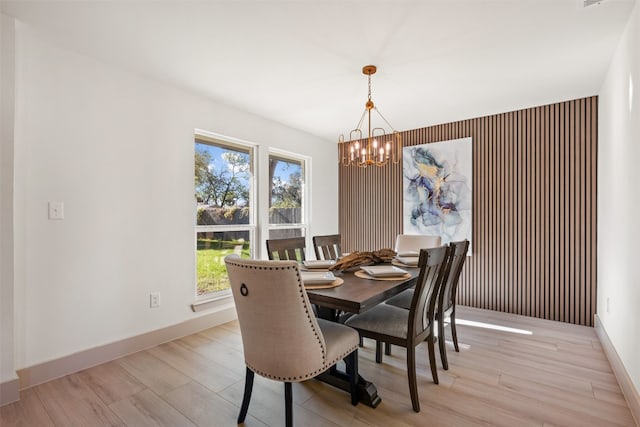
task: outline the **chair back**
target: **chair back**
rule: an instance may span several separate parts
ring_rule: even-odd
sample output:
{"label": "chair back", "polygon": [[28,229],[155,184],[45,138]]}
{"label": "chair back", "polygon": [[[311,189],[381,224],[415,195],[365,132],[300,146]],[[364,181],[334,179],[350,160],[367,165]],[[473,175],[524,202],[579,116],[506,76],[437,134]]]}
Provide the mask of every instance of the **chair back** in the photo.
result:
{"label": "chair back", "polygon": [[401,254],[411,252],[419,253],[420,249],[437,247],[441,246],[441,236],[421,235],[417,235],[399,234],[396,239],[395,250],[398,254]]}
{"label": "chair back", "polygon": [[313,240],[314,249],[317,260],[337,260],[341,255],[341,235],[339,234],[332,235],[314,236],[312,240]]}
{"label": "chair back", "polygon": [[291,260],[301,262],[305,260],[305,252],[306,242],[304,237],[293,237],[295,238],[274,239],[266,240],[266,244],[269,260]]}
{"label": "chair back", "polygon": [[445,279],[450,265],[449,260],[450,249],[447,245],[435,248],[423,249],[420,250],[420,256],[418,264],[420,271],[411,302],[407,337],[422,340],[424,336],[429,335],[425,332],[432,330],[433,326],[440,287]]}
{"label": "chair back", "polygon": [[300,277],[298,265],[295,261],[272,261],[243,259],[230,254],[225,260],[241,331],[246,365],[254,372],[266,377],[281,381],[301,381],[319,374],[318,369],[323,366],[326,356],[326,345]]}
{"label": "chair back", "polygon": [[455,305],[455,301],[458,283],[462,268],[467,256],[469,244],[469,240],[462,240],[464,241],[452,242],[450,244],[451,252],[450,256],[451,260],[451,266],[445,282],[440,293],[440,300],[438,304],[438,310],[445,312]]}

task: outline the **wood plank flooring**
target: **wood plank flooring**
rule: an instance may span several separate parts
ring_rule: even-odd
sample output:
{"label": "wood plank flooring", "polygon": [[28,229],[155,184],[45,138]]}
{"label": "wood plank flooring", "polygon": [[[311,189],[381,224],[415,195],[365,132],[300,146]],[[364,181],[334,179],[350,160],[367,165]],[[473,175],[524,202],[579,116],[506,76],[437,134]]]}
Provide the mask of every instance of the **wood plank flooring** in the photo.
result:
{"label": "wood plank flooring", "polygon": [[[509,426],[635,426],[634,421],[598,340],[592,328],[464,307],[458,307],[460,352],[456,353],[448,341],[449,371],[444,371],[439,363],[440,385],[432,383],[424,344],[418,348],[418,380],[422,412],[412,412],[405,369],[405,351],[394,346],[392,356],[385,356],[382,364],[374,363],[374,344],[367,340],[359,355],[361,375],[376,384],[383,403],[375,409],[360,405],[352,407],[347,394],[314,380],[294,385],[294,420],[296,426]],[[0,408],[0,427],[45,426],[235,426],[243,392],[244,372],[241,337],[238,323],[234,321],[22,391],[20,401]],[[245,426],[284,426],[284,394],[282,384],[256,376],[252,400]],[[491,329],[497,326],[512,328],[507,330]]]}

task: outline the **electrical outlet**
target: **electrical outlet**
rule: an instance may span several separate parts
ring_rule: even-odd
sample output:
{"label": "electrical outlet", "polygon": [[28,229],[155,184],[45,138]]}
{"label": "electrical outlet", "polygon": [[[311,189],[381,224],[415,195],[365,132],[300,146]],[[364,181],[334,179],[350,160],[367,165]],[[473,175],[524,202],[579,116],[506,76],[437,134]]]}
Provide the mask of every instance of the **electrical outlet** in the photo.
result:
{"label": "electrical outlet", "polygon": [[64,203],[62,202],[56,202],[50,201],[48,204],[48,218],[51,220],[60,220],[64,219]]}
{"label": "electrical outlet", "polygon": [[160,307],[160,294],[159,292],[155,292],[150,294],[150,308],[156,308]]}
{"label": "electrical outlet", "polygon": [[609,313],[610,313],[610,299],[611,298],[607,297],[606,302],[606,312]]}

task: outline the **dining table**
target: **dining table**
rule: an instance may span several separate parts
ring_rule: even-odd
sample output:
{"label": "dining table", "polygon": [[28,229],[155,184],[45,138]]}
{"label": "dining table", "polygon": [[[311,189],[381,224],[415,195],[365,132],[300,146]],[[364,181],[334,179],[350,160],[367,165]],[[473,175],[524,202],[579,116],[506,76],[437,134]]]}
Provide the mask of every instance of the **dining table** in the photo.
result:
{"label": "dining table", "polygon": [[[309,300],[317,309],[317,317],[338,322],[342,322],[354,314],[363,313],[399,293],[414,286],[419,272],[419,268],[402,267],[408,274],[401,278],[396,279],[388,278],[368,278],[358,277],[355,271],[333,272],[337,277],[343,280],[342,285],[335,287],[319,289],[306,289]],[[374,408],[378,406],[381,401],[374,384],[359,375],[358,390],[360,402]],[[319,380],[346,391],[350,390],[349,376],[344,371],[334,367],[316,377]]]}

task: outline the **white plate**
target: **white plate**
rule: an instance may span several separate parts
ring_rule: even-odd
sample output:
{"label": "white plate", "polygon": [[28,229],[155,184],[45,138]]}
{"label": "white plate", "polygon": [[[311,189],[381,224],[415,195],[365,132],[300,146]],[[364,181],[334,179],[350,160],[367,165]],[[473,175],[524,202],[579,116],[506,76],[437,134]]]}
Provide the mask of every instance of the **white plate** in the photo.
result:
{"label": "white plate", "polygon": [[308,285],[317,284],[327,284],[332,282],[336,280],[336,279],[332,272],[309,272],[303,271],[299,274],[301,274],[301,278],[304,284],[310,284]]}
{"label": "white plate", "polygon": [[401,276],[408,273],[407,271],[394,266],[381,265],[383,266],[371,266],[361,267],[361,269],[371,277],[394,277]]}
{"label": "white plate", "polygon": [[334,265],[335,264],[335,260],[305,260],[304,262],[303,260],[303,265],[307,268],[311,269],[318,268],[328,268]]}
{"label": "white plate", "polygon": [[403,256],[405,257],[400,256],[396,256],[394,259],[400,263],[405,265],[412,266],[418,266],[419,257],[415,256]]}
{"label": "white plate", "polygon": [[397,257],[419,257],[419,251],[402,251],[397,254]]}

